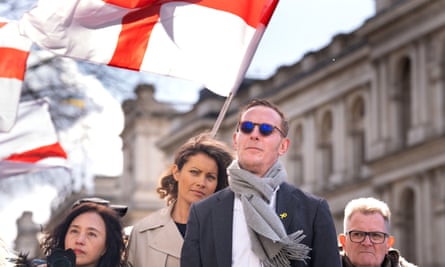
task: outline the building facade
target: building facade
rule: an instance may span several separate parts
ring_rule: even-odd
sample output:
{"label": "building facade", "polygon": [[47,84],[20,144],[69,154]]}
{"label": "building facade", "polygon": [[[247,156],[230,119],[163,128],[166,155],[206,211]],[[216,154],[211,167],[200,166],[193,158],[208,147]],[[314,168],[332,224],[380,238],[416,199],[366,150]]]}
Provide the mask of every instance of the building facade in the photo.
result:
{"label": "building facade", "polygon": [[[395,245],[407,259],[423,267],[445,266],[445,260],[442,254],[445,248],[445,0],[408,0],[402,1],[376,0],[376,14],[354,32],[335,36],[330,44],[318,51],[309,53],[294,65],[282,67],[268,80],[246,80],[234,98],[217,132],[217,138],[230,143],[237,122],[238,108],[253,98],[265,98],[282,107],[290,122],[291,149],[282,159],[287,168],[290,182],[303,189],[326,198],[329,202],[338,232],[342,232],[343,208],[349,200],[359,197],[373,196],[386,201],[392,210],[392,233],[396,238]],[[161,170],[171,161],[175,149],[192,135],[212,128],[225,99],[203,90],[200,99],[188,113],[179,113],[170,110],[154,113],[156,103],[150,103],[152,111],[144,118],[129,117],[123,134],[124,142],[125,167],[122,183],[130,187],[125,195],[140,215],[164,204],[153,196]],[[127,115],[136,105],[124,105]]]}

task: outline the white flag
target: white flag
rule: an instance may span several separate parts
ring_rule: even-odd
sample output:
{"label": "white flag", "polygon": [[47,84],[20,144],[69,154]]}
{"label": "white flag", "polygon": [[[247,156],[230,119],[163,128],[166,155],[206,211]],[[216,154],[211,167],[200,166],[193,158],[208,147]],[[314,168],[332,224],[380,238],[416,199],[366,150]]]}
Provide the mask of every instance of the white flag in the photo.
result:
{"label": "white flag", "polygon": [[41,99],[32,101],[20,103],[18,113],[17,120],[13,128],[7,133],[0,133],[0,178],[26,173],[38,171],[48,168],[59,167],[63,167],[67,168],[67,155],[58,141],[57,135],[48,110],[48,104],[45,100]]}
{"label": "white flag", "polygon": [[0,133],[9,131],[14,124],[17,114],[17,109],[19,101],[26,68],[26,63],[32,43],[29,39],[19,35],[18,26],[16,22],[0,22]]}
{"label": "white flag", "polygon": [[40,46],[57,54],[98,63],[140,71],[151,72],[198,82],[218,94],[225,96],[237,89],[242,81],[267,24],[279,0],[184,0],[180,1],[170,0],[40,0],[35,8],[24,15],[20,22],[20,31]]}

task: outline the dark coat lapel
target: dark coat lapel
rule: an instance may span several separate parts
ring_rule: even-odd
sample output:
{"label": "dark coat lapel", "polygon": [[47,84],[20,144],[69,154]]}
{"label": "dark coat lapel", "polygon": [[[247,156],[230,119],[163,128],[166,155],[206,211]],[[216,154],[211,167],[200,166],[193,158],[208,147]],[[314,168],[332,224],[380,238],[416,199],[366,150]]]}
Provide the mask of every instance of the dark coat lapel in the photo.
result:
{"label": "dark coat lapel", "polygon": [[224,189],[218,196],[217,201],[212,211],[213,229],[213,234],[218,266],[224,267],[227,266],[231,266],[232,256],[232,239],[233,217],[234,193],[228,189]]}
{"label": "dark coat lapel", "polygon": [[278,190],[276,202],[276,212],[283,224],[287,232],[289,233],[289,230],[290,224],[294,219],[293,217],[297,215],[293,212],[297,209],[294,208],[290,209],[289,206],[291,205],[295,206],[299,205],[295,198],[291,193],[292,187],[285,183],[284,183],[280,185],[280,189]]}

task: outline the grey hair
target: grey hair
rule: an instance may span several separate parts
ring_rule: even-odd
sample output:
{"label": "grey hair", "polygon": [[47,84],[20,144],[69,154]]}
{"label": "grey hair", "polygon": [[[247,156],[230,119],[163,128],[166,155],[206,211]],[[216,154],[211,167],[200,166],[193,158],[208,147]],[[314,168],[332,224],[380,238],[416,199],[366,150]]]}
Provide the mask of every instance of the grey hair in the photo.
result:
{"label": "grey hair", "polygon": [[343,225],[345,233],[348,229],[348,225],[351,218],[354,213],[359,212],[363,214],[370,214],[377,213],[383,216],[386,230],[388,233],[390,229],[390,221],[391,213],[388,205],[384,202],[375,198],[371,197],[363,198],[354,199],[348,202],[345,208],[344,213],[344,221]]}

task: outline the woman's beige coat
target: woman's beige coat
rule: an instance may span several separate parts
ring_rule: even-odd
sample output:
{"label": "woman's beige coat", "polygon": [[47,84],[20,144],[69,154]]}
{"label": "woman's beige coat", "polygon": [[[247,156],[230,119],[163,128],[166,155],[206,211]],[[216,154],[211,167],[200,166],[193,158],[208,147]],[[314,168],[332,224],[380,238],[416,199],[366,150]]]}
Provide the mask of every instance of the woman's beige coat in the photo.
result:
{"label": "woman's beige coat", "polygon": [[173,205],[154,212],[135,224],[131,232],[128,245],[128,262],[134,267],[180,267],[180,255],[183,242],[183,238],[171,216],[171,212]]}

